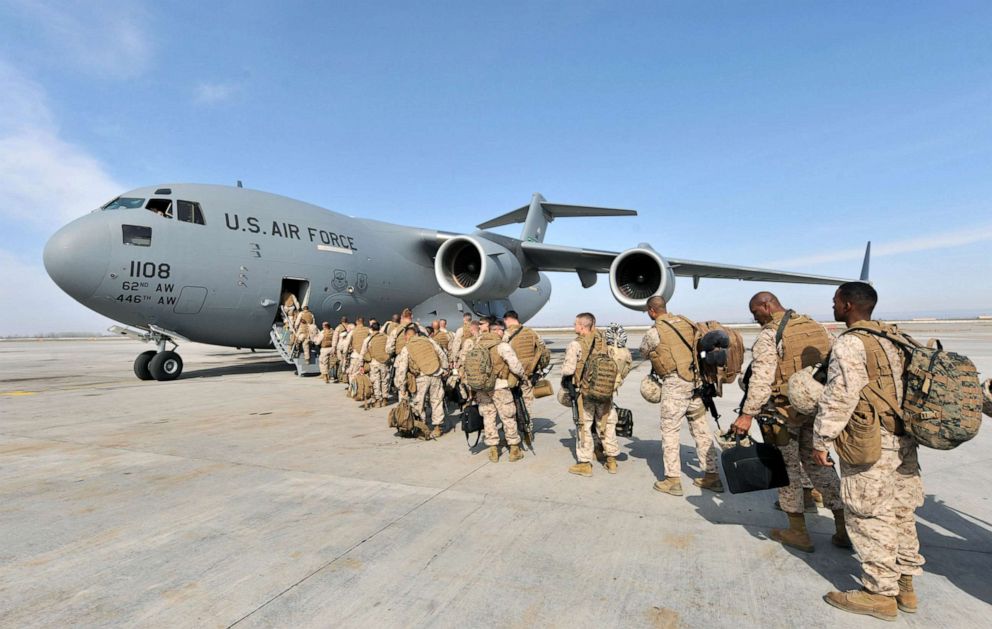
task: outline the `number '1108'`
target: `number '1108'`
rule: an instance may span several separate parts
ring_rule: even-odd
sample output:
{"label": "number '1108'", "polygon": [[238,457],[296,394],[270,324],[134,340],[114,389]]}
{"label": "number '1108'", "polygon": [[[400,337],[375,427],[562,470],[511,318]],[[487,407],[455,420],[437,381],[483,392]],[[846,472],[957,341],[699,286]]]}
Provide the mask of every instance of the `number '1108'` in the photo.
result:
{"label": "number '1108'", "polygon": [[155,278],[166,279],[170,277],[171,273],[171,268],[169,263],[160,263],[137,261],[130,261],[130,277]]}

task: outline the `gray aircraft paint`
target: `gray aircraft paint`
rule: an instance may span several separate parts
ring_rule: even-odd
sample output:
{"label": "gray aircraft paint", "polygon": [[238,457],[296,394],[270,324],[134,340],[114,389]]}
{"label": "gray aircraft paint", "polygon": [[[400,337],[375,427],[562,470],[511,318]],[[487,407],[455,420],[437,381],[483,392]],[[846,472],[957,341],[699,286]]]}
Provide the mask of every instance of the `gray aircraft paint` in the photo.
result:
{"label": "gray aircraft paint", "polygon": [[[192,184],[165,184],[134,189],[119,196],[131,198],[170,198],[175,216],[176,200],[196,201],[203,208],[205,226],[164,217],[143,208],[94,211],[70,223],[54,235],[45,247],[45,264],[50,276],[63,290],[86,307],[121,323],[145,329],[151,324],[197,342],[249,348],[268,348],[270,328],[277,316],[284,277],[310,281],[309,303],[317,321],[337,321],[341,317],[373,316],[383,320],[406,307],[412,307],[415,318],[426,321],[440,317],[456,323],[463,312],[498,313],[515,308],[524,320],[532,317],[550,299],[551,282],[542,274],[539,284],[518,290],[497,303],[466,302],[441,292],[434,278],[433,251],[450,234],[350,217],[278,195],[234,187]],[[126,245],[121,238],[123,225],[149,227],[152,231],[151,246]],[[172,194],[155,194],[155,190],[169,188]]]}

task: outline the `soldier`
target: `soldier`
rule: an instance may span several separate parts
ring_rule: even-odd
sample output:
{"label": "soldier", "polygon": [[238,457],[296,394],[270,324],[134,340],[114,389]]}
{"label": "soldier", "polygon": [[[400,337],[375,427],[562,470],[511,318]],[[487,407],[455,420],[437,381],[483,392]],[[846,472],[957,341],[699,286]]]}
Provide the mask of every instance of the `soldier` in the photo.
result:
{"label": "soldier", "polygon": [[[458,357],[461,353],[461,345],[464,340],[465,335],[469,333],[469,327],[473,319],[473,315],[470,313],[465,313],[463,316],[463,324],[455,333],[449,342],[448,355],[454,357]],[[457,364],[452,367],[457,368]]]}
{"label": "soldier", "polygon": [[365,327],[363,317],[357,317],[355,324],[354,329],[349,336],[348,350],[350,358],[350,365],[348,373],[350,379],[361,373],[364,366],[364,353],[362,349],[365,341],[370,332],[369,328]]}
{"label": "soldier", "polygon": [[389,388],[388,377],[389,367],[388,363],[389,359],[385,351],[386,337],[381,331],[378,322],[373,322],[370,327],[370,333],[366,338],[361,348],[364,365],[361,372],[368,374],[372,383],[372,400],[366,400],[366,407],[386,407]]}
{"label": "soldier", "polygon": [[282,296],[281,305],[284,316],[284,321],[287,325],[293,322],[300,305],[297,296],[289,291],[284,291]]}
{"label": "soldier", "polygon": [[296,335],[298,343],[302,346],[302,351],[306,360],[309,361],[310,357],[310,341],[313,331],[312,326],[314,326],[314,317],[307,305],[303,307],[297,319]]}
{"label": "soldier", "polygon": [[383,334],[389,337],[393,331],[394,328],[399,324],[400,318],[400,314],[392,314],[390,321],[386,322],[382,329]]}
{"label": "soldier", "polygon": [[322,329],[315,340],[315,343],[320,347],[319,358],[319,365],[321,377],[325,383],[330,383],[330,374],[334,357],[333,343],[333,332],[329,323],[325,321],[322,325]]}
{"label": "soldier", "polygon": [[510,388],[519,387],[519,393],[523,398],[528,413],[533,414],[534,395],[532,378],[545,347],[543,342],[539,335],[530,328],[521,325],[517,311],[510,310],[505,313],[504,318],[506,329],[503,340],[509,344],[524,367],[524,374],[519,380],[512,378]]}
{"label": "soldier", "polygon": [[665,472],[666,478],[653,484],[656,491],[682,497],[680,449],[680,432],[683,418],[687,418],[690,432],[695,442],[700,465],[704,468],[704,476],[693,481],[696,486],[719,493],[724,490],[717,470],[713,439],[707,423],[705,407],[696,392],[700,384],[694,339],[696,335],[695,324],[683,316],[668,314],[666,301],[661,296],[653,296],[647,302],[648,314],[655,323],[644,336],[640,348],[640,355],[651,360],[652,367],[661,379],[662,393],[660,403],[661,429]]}
{"label": "soldier", "polygon": [[407,373],[413,374],[415,381],[415,395],[411,409],[426,422],[425,403],[429,397],[431,408],[431,419],[432,431],[429,437],[436,439],[442,435],[445,418],[442,377],[448,366],[446,355],[437,344],[413,324],[406,327],[404,331],[405,342],[395,361],[395,386],[401,391],[407,390]]}
{"label": "soldier", "polygon": [[762,327],[752,348],[751,374],[746,397],[739,416],[732,426],[734,433],[748,435],[754,416],[760,416],[777,425],[761,429],[766,442],[776,443],[773,433],[783,435],[779,446],[786,464],[790,481],[789,485],[778,489],[780,507],[788,517],[788,529],[771,529],[770,538],[804,552],[813,552],[814,546],[805,526],[805,494],[802,484],[804,473],[823,497],[825,506],[833,512],[836,527],[831,543],[842,548],[850,548],[850,541],[846,532],[843,505],[840,498],[840,482],[833,468],[812,465],[813,437],[813,417],[802,415],[792,408],[787,395],[789,377],[803,368],[821,363],[828,355],[833,341],[824,326],[807,317],[785,309],[774,294],[763,290],[750,299],[749,308],[754,318]]}
{"label": "soldier", "polygon": [[[338,342],[335,348],[339,366],[338,370],[339,380],[347,380],[350,373],[350,336],[356,326],[351,323],[346,323],[344,332],[338,334]],[[340,374],[344,374],[343,378]],[[348,383],[345,381],[346,387]]]}
{"label": "soldier", "polygon": [[450,362],[453,357],[449,352],[449,347],[452,337],[446,326],[447,321],[441,318],[438,322],[438,328],[432,337],[448,356]]}
{"label": "soldier", "polygon": [[920,554],[914,513],[924,500],[916,442],[905,430],[898,413],[902,403],[904,359],[901,351],[893,343],[869,332],[899,333],[896,327],[870,319],[878,298],[875,289],[865,282],[848,282],[838,288],[833,299],[834,317],[849,328],[835,340],[829,363],[827,384],[820,398],[814,425],[814,461],[822,466],[833,466],[828,453],[832,444],[840,460],[841,489],[846,515],[848,533],[862,565],[862,589],[845,592],[830,591],[823,600],[841,610],[895,621],[899,611],[916,612],[917,598],[913,588],[913,576],[922,574],[924,559]]}
{"label": "soldier", "polygon": [[473,368],[465,362],[471,362],[469,354],[477,347],[488,351],[495,378],[494,388],[489,391],[475,391],[475,397],[484,422],[484,442],[489,448],[489,460],[494,463],[498,462],[500,454],[499,445],[500,441],[498,423],[501,419],[509,451],[509,462],[515,462],[522,459],[524,455],[520,447],[521,437],[517,429],[516,410],[510,386],[510,375],[520,378],[525,369],[508,343],[504,342],[503,323],[486,316],[480,322],[480,330],[477,336],[466,338],[463,344],[463,364],[468,368]]}
{"label": "soldier", "polygon": [[440,324],[438,319],[434,319],[431,324],[431,325],[428,329],[428,333],[432,338],[437,332],[440,328]]}
{"label": "soldier", "polygon": [[[588,477],[592,475],[592,460],[594,453],[592,430],[594,423],[602,436],[603,446],[606,456],[605,466],[608,472],[614,475],[617,471],[616,455],[620,452],[616,436],[616,425],[617,417],[613,409],[612,401],[594,401],[585,399],[580,388],[587,362],[594,352],[606,352],[605,339],[601,332],[595,329],[595,317],[590,313],[581,313],[575,318],[574,327],[577,336],[567,347],[561,369],[563,388],[567,382],[571,383],[578,396],[577,403],[580,411],[579,420],[576,430],[576,458],[578,462],[567,469],[571,473]],[[601,424],[605,427],[601,430],[597,427]]]}
{"label": "soldier", "polygon": [[336,383],[340,381],[344,372],[344,367],[337,349],[340,343],[342,334],[347,334],[347,330],[348,320],[346,316],[342,316],[338,324],[334,330],[332,340],[333,356],[332,363],[336,368],[333,369],[333,376],[330,381]]}

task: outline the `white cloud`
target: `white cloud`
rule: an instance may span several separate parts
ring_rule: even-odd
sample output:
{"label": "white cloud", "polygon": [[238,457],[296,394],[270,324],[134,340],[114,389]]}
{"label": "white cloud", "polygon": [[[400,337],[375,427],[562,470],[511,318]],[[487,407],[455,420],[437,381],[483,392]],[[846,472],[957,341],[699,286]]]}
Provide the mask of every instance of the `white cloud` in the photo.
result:
{"label": "white cloud", "polygon": [[[872,243],[871,258],[893,255],[949,248],[987,241],[992,241],[992,223],[965,229],[927,235],[895,241]],[[861,248],[851,248],[788,259],[770,261],[761,265],[771,267],[803,267],[835,262],[862,260],[865,250]]]}
{"label": "white cloud", "polygon": [[220,103],[229,100],[236,95],[241,89],[238,84],[226,82],[201,82],[195,87],[194,94],[194,101],[200,104],[211,105]]}
{"label": "white cloud", "polygon": [[64,2],[49,0],[8,0],[8,4],[32,27],[37,30],[46,46],[37,46],[25,51],[31,54],[55,54],[48,60],[61,66],[68,64],[96,76],[111,78],[131,78],[139,75],[149,67],[153,51],[152,32],[146,12],[141,3],[127,0],[111,0],[99,2]]}

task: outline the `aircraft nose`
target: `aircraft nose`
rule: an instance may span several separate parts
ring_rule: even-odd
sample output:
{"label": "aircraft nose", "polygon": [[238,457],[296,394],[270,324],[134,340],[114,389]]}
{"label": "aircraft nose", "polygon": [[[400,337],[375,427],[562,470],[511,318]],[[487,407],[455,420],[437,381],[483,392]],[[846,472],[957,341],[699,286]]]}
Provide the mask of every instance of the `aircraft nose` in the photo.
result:
{"label": "aircraft nose", "polygon": [[44,264],[47,272],[54,282],[65,292],[78,301],[82,301],[92,296],[103,280],[108,266],[111,245],[109,226],[99,215],[91,214],[73,221],[56,232],[47,242],[43,254]]}

